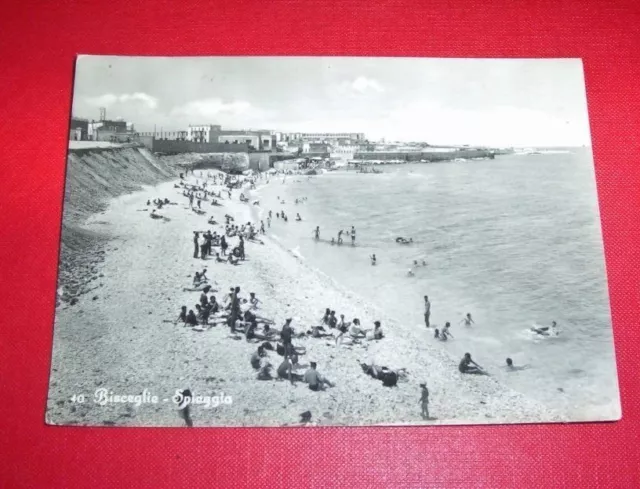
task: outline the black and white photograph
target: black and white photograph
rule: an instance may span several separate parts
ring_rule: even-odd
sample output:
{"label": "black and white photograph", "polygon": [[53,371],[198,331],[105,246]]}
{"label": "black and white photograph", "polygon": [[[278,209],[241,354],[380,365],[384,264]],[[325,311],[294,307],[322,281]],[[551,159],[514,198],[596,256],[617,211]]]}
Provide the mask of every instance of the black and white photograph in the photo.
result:
{"label": "black and white photograph", "polygon": [[494,59],[331,57],[134,57],[82,55],[76,61],[69,126],[56,305],[46,423],[56,425],[171,427],[432,425],[616,421],[622,417],[583,66],[581,59]]}

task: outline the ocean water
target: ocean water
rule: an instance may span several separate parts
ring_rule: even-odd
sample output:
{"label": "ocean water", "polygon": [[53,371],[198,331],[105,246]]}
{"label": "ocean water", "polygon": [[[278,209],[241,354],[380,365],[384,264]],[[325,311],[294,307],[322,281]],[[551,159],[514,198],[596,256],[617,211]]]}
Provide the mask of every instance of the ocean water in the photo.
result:
{"label": "ocean water", "polygon": [[[456,359],[467,352],[493,375],[512,388],[579,419],[616,417],[618,410],[618,391],[603,250],[591,150],[583,148],[537,155],[508,155],[491,160],[391,166],[382,167],[384,174],[360,174],[341,170],[314,177],[286,176],[259,191],[262,211],[274,211],[270,233],[284,246],[300,255],[307,262],[385,310],[417,345],[436,342]],[[450,320],[454,340],[438,342],[423,324],[423,295],[429,295],[432,305],[431,321],[439,327]],[[538,339],[527,330],[534,325],[549,325],[554,319],[562,330],[559,338]],[[340,229],[348,230],[353,224],[358,234],[353,248],[347,235],[342,246],[329,244]],[[517,365],[529,365],[525,370],[509,372],[503,367],[507,356]],[[458,323],[468,311],[477,323],[470,327]],[[394,240],[398,235],[415,240],[413,245],[399,245]],[[415,276],[406,275],[415,259],[427,265],[414,268]],[[279,209],[287,212],[289,223],[274,218]],[[313,240],[314,227],[320,226],[321,241]],[[378,266],[372,266],[369,257],[376,254]],[[307,197],[305,202],[296,205],[293,200]],[[296,212],[304,220],[295,222]]]}

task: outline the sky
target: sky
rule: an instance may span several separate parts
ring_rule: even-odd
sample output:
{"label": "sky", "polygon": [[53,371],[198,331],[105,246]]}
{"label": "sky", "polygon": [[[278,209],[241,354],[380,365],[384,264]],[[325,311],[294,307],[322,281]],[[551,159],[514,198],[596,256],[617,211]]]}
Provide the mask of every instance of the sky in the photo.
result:
{"label": "sky", "polygon": [[531,147],[591,145],[582,62],[578,59],[488,59],[289,57],[143,57],[81,56],[77,59],[74,85],[73,116],[99,120],[99,107],[106,107],[108,119],[121,118],[134,123],[137,131],[183,130],[189,125],[219,124],[228,129],[270,129],[286,132],[363,132],[370,140],[405,141],[423,141],[433,145],[442,144]]}

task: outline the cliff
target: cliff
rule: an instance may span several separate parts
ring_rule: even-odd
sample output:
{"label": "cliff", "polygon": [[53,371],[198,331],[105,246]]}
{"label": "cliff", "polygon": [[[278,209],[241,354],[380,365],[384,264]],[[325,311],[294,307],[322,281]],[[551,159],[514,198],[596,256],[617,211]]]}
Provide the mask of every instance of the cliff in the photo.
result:
{"label": "cliff", "polygon": [[132,146],[118,147],[70,149],[68,154],[65,186],[58,283],[59,289],[58,299],[74,303],[76,295],[93,290],[92,284],[97,278],[97,265],[102,259],[104,253],[103,248],[109,237],[107,234],[85,228],[83,224],[90,215],[104,211],[110,199],[141,189],[143,185],[154,185],[176,177],[178,160],[187,156],[157,158],[144,147]]}

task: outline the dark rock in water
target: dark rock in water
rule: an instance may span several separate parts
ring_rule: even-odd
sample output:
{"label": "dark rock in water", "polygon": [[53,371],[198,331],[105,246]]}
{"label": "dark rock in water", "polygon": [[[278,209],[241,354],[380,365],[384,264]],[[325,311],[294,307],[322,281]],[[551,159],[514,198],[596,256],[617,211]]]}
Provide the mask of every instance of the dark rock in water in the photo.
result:
{"label": "dark rock in water", "polygon": [[72,305],[75,305],[78,301],[78,299],[76,298],[71,298],[69,302],[71,306]]}

